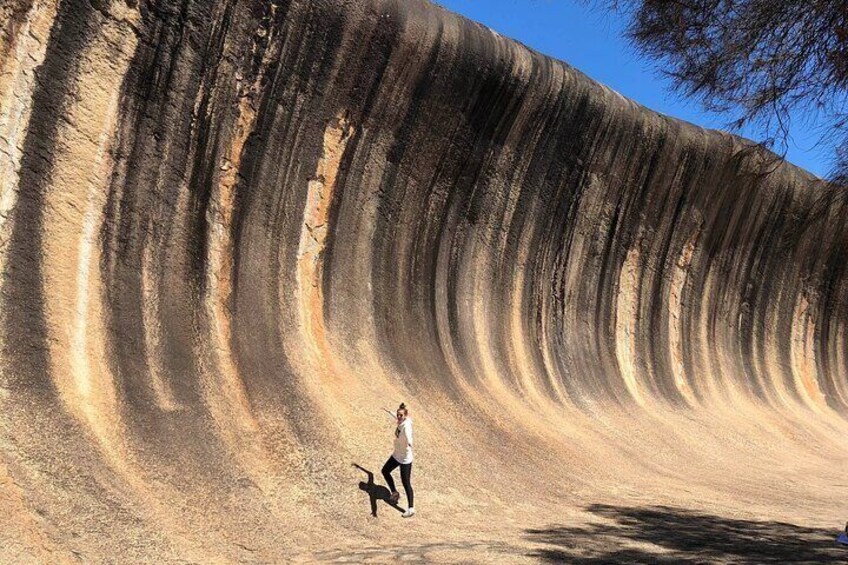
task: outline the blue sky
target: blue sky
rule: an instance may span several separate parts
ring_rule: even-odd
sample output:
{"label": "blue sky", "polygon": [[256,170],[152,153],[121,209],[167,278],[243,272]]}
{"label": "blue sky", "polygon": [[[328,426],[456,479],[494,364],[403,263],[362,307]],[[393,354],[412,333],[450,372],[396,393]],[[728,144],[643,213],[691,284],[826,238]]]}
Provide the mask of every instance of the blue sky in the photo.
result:
{"label": "blue sky", "polygon": [[[696,101],[684,99],[670,89],[670,82],[659,75],[655,63],[640,57],[623,36],[624,22],[620,17],[600,9],[587,6],[575,0],[432,0],[437,4],[484,24],[501,34],[515,39],[540,52],[564,61],[596,80],[649,108],[705,127],[725,129],[732,117],[704,112]],[[820,176],[826,175],[830,166],[831,153],[827,147],[816,146],[819,136],[814,119],[794,115],[786,159]],[[754,140],[761,135],[756,129],[747,129],[741,134]]]}

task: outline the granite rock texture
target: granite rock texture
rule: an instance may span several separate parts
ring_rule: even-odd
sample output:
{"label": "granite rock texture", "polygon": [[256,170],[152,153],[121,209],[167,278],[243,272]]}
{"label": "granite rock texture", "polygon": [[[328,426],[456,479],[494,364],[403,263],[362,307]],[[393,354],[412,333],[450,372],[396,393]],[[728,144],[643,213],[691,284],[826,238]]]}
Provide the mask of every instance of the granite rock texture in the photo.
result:
{"label": "granite rock texture", "polygon": [[[582,509],[596,502],[660,503],[719,514],[839,527],[848,488],[842,473],[848,464],[848,204],[845,193],[733,136],[697,127],[643,108],[567,66],[422,0],[1,0],[0,16],[0,561],[168,561],[213,562],[414,558],[430,561],[534,559],[523,528],[588,519]],[[370,516],[368,470],[376,476],[390,450],[393,423],[382,410],[410,404],[417,440],[415,528],[381,502],[377,519]]]}

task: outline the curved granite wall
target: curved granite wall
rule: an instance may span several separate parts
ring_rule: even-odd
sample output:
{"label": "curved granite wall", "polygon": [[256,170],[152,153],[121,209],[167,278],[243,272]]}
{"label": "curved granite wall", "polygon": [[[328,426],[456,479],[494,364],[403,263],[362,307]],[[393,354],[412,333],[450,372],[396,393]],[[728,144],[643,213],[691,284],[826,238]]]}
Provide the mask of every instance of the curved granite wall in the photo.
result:
{"label": "curved granite wall", "polygon": [[[244,552],[310,547],[324,531],[364,537],[347,518],[327,518],[321,493],[358,505],[353,460],[377,472],[390,442],[379,407],[410,403],[420,431],[421,490],[454,477],[453,490],[430,504],[470,505],[477,494],[510,501],[508,481],[530,463],[540,470],[525,486],[569,483],[572,495],[605,484],[663,476],[669,485],[691,485],[700,472],[710,492],[734,492],[728,475],[802,473],[800,466],[776,470],[765,442],[778,442],[781,457],[832,465],[848,411],[848,204],[842,194],[792,166],[774,163],[744,140],[658,115],[590,80],[573,69],[422,1],[148,0],[11,0],[0,5],[0,260],[2,271],[0,466],[12,554],[46,559],[44,549],[96,560],[120,552],[128,561],[179,554],[198,560],[242,560]],[[452,474],[470,455],[467,483]]]}

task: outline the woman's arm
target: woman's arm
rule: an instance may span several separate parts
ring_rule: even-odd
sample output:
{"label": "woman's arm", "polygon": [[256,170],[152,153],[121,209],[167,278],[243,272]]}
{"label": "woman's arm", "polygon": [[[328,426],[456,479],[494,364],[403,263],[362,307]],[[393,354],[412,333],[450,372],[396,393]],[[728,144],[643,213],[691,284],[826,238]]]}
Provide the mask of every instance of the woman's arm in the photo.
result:
{"label": "woman's arm", "polygon": [[412,422],[410,419],[404,427],[404,432],[406,436],[407,443],[411,449],[413,443],[413,439]]}

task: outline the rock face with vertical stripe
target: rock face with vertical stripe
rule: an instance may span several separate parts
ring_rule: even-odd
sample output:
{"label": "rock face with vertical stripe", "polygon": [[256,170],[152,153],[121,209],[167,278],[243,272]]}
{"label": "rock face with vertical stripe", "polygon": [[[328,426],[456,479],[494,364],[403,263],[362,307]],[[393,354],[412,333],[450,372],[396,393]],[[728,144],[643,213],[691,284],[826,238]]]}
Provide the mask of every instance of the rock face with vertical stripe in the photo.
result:
{"label": "rock face with vertical stripe", "polygon": [[[425,561],[535,560],[530,530],[548,525],[589,523],[596,504],[668,508],[816,527],[841,524],[848,492],[848,200],[843,192],[727,133],[705,130],[643,108],[567,66],[422,0],[2,0],[0,15],[0,562],[269,561],[416,556]],[[375,519],[368,499],[379,495],[394,424],[384,412],[406,401],[415,425],[416,519],[406,522],[379,500]]]}

